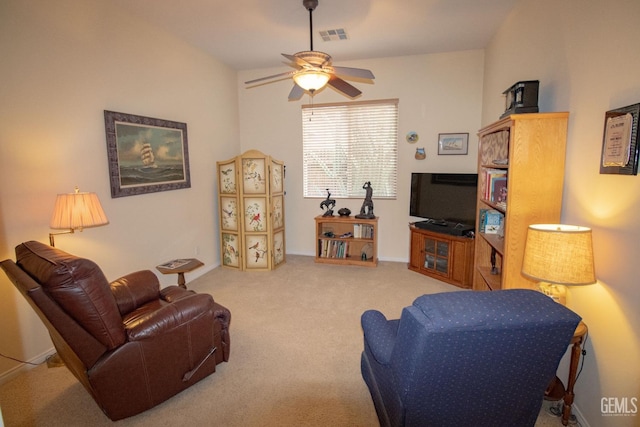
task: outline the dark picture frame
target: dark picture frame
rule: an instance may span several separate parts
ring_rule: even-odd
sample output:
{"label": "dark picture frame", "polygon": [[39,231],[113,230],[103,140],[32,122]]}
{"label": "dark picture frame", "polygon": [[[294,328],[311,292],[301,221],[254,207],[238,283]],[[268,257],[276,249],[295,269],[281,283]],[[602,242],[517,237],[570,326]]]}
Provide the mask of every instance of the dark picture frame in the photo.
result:
{"label": "dark picture frame", "polygon": [[111,193],[112,198],[188,188],[191,188],[188,147],[187,125],[184,123],[105,110],[104,115],[110,179]]}
{"label": "dark picture frame", "polygon": [[440,133],[438,136],[438,155],[468,155],[468,143],[469,133]]}
{"label": "dark picture frame", "polygon": [[600,164],[600,174],[607,174],[637,175],[640,150],[638,139],[639,128],[638,125],[640,113],[640,103],[622,107],[605,112],[605,119],[603,137],[603,143]]}

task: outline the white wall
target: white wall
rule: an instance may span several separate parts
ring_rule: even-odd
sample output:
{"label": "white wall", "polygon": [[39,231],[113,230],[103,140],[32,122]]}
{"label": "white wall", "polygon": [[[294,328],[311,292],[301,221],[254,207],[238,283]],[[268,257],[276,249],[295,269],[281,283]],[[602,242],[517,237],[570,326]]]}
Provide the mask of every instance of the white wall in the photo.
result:
{"label": "white wall", "polygon": [[584,1],[580,0],[524,0],[506,21],[486,51],[485,90],[483,105],[483,124],[495,121],[505,107],[500,93],[518,80],[537,79],[541,80],[540,111],[570,111],[562,222],[592,227],[598,285],[569,289],[568,306],[582,316],[590,329],[584,368],[576,386],[576,406],[590,426],[639,426],[640,414],[629,416],[602,416],[601,402],[602,398],[640,399],[640,319],[639,252],[640,230],[640,176],[599,175],[605,111],[640,102],[640,50],[637,42],[640,38],[640,2],[633,0]]}
{"label": "white wall", "polygon": [[[176,257],[196,256],[206,264],[202,271],[219,264],[215,188],[215,161],[238,154],[236,73],[213,58],[158,29],[121,13],[104,1],[86,0],[3,0],[0,4],[0,70],[2,81],[0,92],[0,259],[15,258],[13,247],[26,240],[48,241],[49,221],[57,193],[71,192],[76,184],[84,191],[96,191],[110,220],[110,225],[56,238],[58,248],[96,260],[110,280],[139,269],[154,269],[155,265]],[[188,189],[111,199],[103,113],[104,109],[187,123],[192,187]],[[0,274],[0,347],[1,353],[28,360],[37,359],[52,347],[44,327],[4,274]],[[17,365],[0,357],[0,374],[10,370]],[[163,284],[176,283],[176,276],[163,276],[156,272]]]}
{"label": "white wall", "polygon": [[[416,218],[409,217],[409,192],[411,172],[473,172],[477,170],[477,141],[476,132],[480,127],[484,56],[483,50],[345,62],[333,61],[337,65],[371,69],[376,77],[374,84],[352,83],[364,93],[358,100],[399,98],[398,166],[398,200],[375,200],[375,182],[372,183],[375,215],[380,217],[379,228],[379,257],[384,260],[407,261],[409,254],[409,236],[408,223]],[[287,65],[279,68],[244,71],[239,73],[238,84],[241,125],[240,130],[241,151],[258,149],[286,163],[286,237],[288,253],[314,255],[315,227],[313,218],[323,212],[318,205],[322,199],[303,199],[302,194],[302,150],[301,105],[310,103],[308,95],[296,102],[286,101],[292,85],[290,80],[245,89],[244,82],[252,79],[287,71]],[[469,154],[465,156],[437,156],[437,133],[454,133],[469,132]],[[313,104],[351,101],[328,87],[313,98]],[[358,213],[364,198],[364,189],[361,199],[338,199],[336,209],[347,207]],[[408,144],[404,136],[410,131],[418,132],[420,139],[416,144]],[[428,159],[418,161],[414,158],[416,147],[425,147]]]}

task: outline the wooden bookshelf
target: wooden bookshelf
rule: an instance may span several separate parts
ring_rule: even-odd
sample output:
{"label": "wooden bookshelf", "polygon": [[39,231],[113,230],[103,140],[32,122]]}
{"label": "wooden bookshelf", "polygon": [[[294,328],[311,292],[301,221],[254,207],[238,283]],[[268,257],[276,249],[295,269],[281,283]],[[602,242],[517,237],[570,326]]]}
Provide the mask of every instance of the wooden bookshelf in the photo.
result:
{"label": "wooden bookshelf", "polygon": [[[492,290],[512,288],[536,288],[537,284],[521,275],[521,269],[528,226],[537,223],[559,223],[561,215],[568,112],[555,113],[535,113],[510,115],[481,129],[478,133],[479,140],[478,155],[478,186],[477,213],[482,209],[493,209],[503,214],[503,227],[499,234],[489,234],[481,232],[480,215],[477,220],[476,229],[473,288],[477,290]],[[487,169],[503,170],[506,174],[506,203],[497,203],[488,196]]]}
{"label": "wooden bookshelf", "polygon": [[371,219],[360,219],[353,217],[319,216],[315,218],[316,224],[316,249],[315,262],[319,263],[353,265],[376,267],[378,262],[377,247],[378,217]]}

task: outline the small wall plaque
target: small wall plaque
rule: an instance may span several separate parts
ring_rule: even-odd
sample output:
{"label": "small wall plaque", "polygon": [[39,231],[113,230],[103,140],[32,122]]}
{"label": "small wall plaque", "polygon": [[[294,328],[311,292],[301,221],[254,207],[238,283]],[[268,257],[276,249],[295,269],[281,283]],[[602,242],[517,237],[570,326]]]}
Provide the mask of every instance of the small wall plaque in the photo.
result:
{"label": "small wall plaque", "polygon": [[637,175],[638,171],[638,163],[640,151],[638,141],[638,122],[640,114],[640,103],[608,111],[605,114],[605,118],[602,153],[601,157],[600,170],[600,174],[614,174]]}

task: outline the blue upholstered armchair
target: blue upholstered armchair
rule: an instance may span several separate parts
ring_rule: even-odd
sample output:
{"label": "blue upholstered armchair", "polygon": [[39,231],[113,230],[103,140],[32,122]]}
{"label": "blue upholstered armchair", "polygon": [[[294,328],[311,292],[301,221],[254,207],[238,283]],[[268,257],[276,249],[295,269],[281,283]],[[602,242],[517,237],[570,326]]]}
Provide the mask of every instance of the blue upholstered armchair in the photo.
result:
{"label": "blue upholstered armchair", "polygon": [[533,426],[540,410],[545,390],[554,377],[559,363],[581,319],[578,315],[540,293],[530,290],[519,289],[488,292],[452,292],[420,296],[411,306],[404,308],[400,319],[388,320],[378,311],[370,310],[363,313],[364,349],[361,361],[362,375],[369,388],[381,426],[429,426],[518,427]]}

